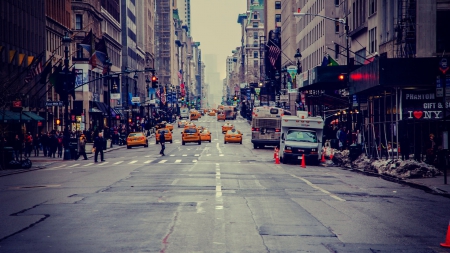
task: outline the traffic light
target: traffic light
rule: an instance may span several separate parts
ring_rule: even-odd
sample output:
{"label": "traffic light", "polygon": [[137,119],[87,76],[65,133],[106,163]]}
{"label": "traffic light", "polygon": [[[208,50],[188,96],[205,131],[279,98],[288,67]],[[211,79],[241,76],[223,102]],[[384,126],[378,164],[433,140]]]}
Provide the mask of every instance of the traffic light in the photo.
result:
{"label": "traffic light", "polygon": [[130,117],[128,120],[129,123],[132,123],[132,119]]}
{"label": "traffic light", "polygon": [[152,84],[152,88],[158,88],[158,79],[154,74],[151,79]]}
{"label": "traffic light", "polygon": [[184,102],[185,98],[183,97],[182,96],[181,101]]}
{"label": "traffic light", "polygon": [[346,82],[346,80],[347,78],[345,73],[342,73],[338,75],[338,81],[342,82]]}
{"label": "traffic light", "polygon": [[120,120],[120,115],[116,115],[116,120]]}
{"label": "traffic light", "polygon": [[56,125],[60,125],[61,124],[61,120],[59,119],[55,119],[55,123]]}
{"label": "traffic light", "polygon": [[236,101],[237,101],[237,96],[234,96],[233,100]]}

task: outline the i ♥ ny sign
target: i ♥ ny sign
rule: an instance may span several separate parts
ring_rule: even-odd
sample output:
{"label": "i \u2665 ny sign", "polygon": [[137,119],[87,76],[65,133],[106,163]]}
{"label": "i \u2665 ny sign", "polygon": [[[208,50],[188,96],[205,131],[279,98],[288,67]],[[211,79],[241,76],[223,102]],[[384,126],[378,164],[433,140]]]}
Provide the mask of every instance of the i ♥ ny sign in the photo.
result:
{"label": "i \u2665 ny sign", "polygon": [[442,111],[408,111],[408,115],[409,115],[408,119],[441,119],[442,117]]}

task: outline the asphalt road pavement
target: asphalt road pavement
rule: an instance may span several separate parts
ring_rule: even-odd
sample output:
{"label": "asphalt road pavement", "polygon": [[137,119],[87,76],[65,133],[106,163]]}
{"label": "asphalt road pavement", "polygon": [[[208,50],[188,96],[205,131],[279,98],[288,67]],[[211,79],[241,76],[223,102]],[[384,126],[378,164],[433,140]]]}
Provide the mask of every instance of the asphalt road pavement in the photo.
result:
{"label": "asphalt road pavement", "polygon": [[166,144],[166,156],[159,156],[160,147],[152,137],[148,148],[119,149],[105,154],[106,162],[94,164],[93,160],[63,161],[45,169],[0,177],[0,227],[0,252],[221,252],[450,252],[438,244],[444,241],[450,216],[450,203],[449,199],[403,185],[332,167],[273,164],[273,149],[252,149],[250,125],[243,119],[231,121],[237,129],[244,132],[243,144],[224,144],[221,130],[222,122],[216,122],[215,117],[203,116],[198,123],[212,131],[212,142],[181,144],[181,129],[174,127],[174,142]]}

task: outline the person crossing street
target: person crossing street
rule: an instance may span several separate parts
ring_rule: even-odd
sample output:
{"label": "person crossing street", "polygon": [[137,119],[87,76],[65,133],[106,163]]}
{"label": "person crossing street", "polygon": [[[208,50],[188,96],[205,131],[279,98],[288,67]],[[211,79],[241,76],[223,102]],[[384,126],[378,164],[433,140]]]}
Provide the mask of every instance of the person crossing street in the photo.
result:
{"label": "person crossing street", "polygon": [[95,138],[93,147],[95,148],[95,162],[98,162],[98,153],[100,153],[101,160],[102,162],[105,161],[103,151],[104,141],[102,133],[99,133],[97,137]]}
{"label": "person crossing street", "polygon": [[161,149],[160,154],[163,156],[165,156],[164,152],[165,148],[165,131],[161,131],[160,134],[159,143],[160,141]]}

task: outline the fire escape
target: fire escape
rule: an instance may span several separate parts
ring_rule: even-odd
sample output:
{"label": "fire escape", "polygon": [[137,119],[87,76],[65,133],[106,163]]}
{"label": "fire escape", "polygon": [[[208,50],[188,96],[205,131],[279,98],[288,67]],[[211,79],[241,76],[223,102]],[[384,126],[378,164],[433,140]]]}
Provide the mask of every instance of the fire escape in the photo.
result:
{"label": "fire escape", "polygon": [[170,12],[171,11],[170,4],[171,0],[159,0],[155,2],[156,4],[156,34],[157,40],[156,44],[157,60],[156,58],[157,65],[159,84],[169,84],[171,76],[171,60],[170,62],[171,54],[171,25],[172,23],[170,17],[171,17]]}
{"label": "fire escape", "polygon": [[398,0],[398,14],[395,31],[396,32],[395,53],[397,58],[414,58],[416,55],[416,0]]}

